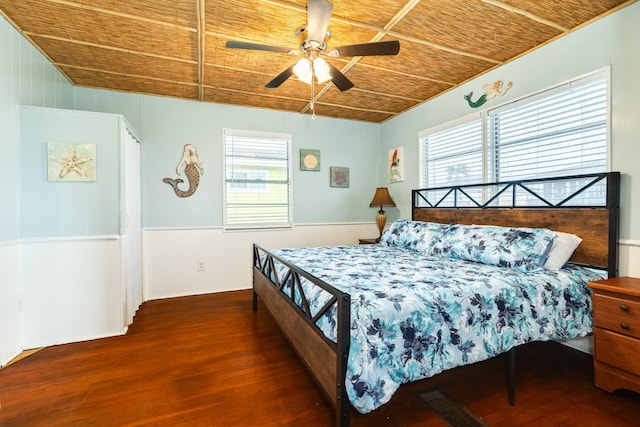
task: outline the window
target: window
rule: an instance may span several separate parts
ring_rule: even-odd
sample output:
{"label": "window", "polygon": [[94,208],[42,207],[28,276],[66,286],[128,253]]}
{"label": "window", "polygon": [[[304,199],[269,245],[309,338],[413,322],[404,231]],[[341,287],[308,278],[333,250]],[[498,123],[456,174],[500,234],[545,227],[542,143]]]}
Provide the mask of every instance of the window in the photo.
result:
{"label": "window", "polygon": [[425,135],[421,136],[420,165],[421,163],[420,174],[421,183],[428,183],[429,188],[453,185],[459,185],[482,182],[483,178],[483,140],[482,123],[480,115],[475,115],[469,119],[462,119],[461,123],[452,125]]}
{"label": "window", "polygon": [[533,178],[605,172],[607,168],[608,126],[608,72],[603,71],[497,108],[482,112],[479,119],[470,119],[423,132],[419,135],[420,149],[420,185],[425,188],[481,182],[507,181]]}
{"label": "window", "polygon": [[224,134],[224,225],[226,229],[242,229],[268,227],[287,227],[291,226],[290,189],[290,157],[291,135],[230,130],[225,129]]}
{"label": "window", "polygon": [[233,171],[232,176],[231,187],[235,190],[260,191],[268,191],[268,187],[267,183],[268,177],[268,171],[262,170],[249,170],[245,171]]}
{"label": "window", "polygon": [[488,112],[488,137],[490,150],[495,161],[495,181],[504,181],[520,179],[602,172],[606,171],[607,147],[607,83],[605,77],[593,80],[577,82],[545,92],[543,97],[528,99]]}

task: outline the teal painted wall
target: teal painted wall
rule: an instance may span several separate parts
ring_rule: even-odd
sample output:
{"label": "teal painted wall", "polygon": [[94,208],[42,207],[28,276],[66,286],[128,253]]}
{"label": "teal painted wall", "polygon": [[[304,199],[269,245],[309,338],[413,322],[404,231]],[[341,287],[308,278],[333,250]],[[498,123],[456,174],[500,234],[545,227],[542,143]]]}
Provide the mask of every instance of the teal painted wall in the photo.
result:
{"label": "teal painted wall", "polygon": [[[120,116],[116,115],[35,107],[21,107],[21,180],[22,186],[21,209],[21,238],[120,235],[120,167],[119,130]],[[96,180],[92,182],[49,182],[47,175],[47,142],[62,142],[72,144],[96,144]]]}
{"label": "teal painted wall", "polygon": [[0,325],[4,325],[0,333],[0,365],[18,353],[23,343],[22,310],[22,252],[19,244],[21,237],[21,201],[23,190],[21,156],[21,130],[20,105],[33,105],[66,108],[71,107],[73,99],[73,88],[65,78],[21,35],[4,19],[0,16],[0,169],[3,179],[3,189],[0,204]]}
{"label": "teal painted wall", "polygon": [[45,57],[41,54],[1,16],[0,19],[0,169],[3,175],[4,185],[0,210],[0,242],[16,240],[20,237],[20,209],[21,187],[20,150],[20,126],[19,109],[20,105],[33,105],[66,108],[71,107],[73,89],[69,82],[61,75]]}
{"label": "teal painted wall", "polygon": [[[142,161],[143,227],[218,227],[222,225],[223,172],[222,167],[222,135],[225,128],[243,130],[287,133],[292,135],[293,148],[292,153],[293,223],[326,223],[371,221],[376,212],[368,206],[376,187],[380,184],[379,171],[384,167],[380,153],[379,125],[367,123],[318,117],[313,121],[310,116],[269,110],[203,103],[151,96],[124,94],[89,89],[75,88],[75,108],[84,110],[108,112],[129,112],[128,120],[142,136]],[[169,186],[161,181],[165,177],[176,177],[176,167],[181,158],[183,146],[188,143],[195,145],[205,170],[196,193],[188,198],[178,198]],[[321,171],[299,171],[299,149],[318,149],[321,153]],[[350,173],[350,188],[332,188],[329,184],[329,166],[349,167]]]}
{"label": "teal painted wall", "polygon": [[513,86],[504,97],[497,97],[487,102],[483,108],[491,108],[609,66],[611,73],[611,170],[622,172],[621,217],[620,239],[640,239],[640,120],[640,54],[640,3],[635,3],[623,9],[518,59],[414,109],[382,125],[381,129],[382,147],[383,152],[402,144],[405,148],[405,182],[390,185],[390,191],[398,204],[402,218],[411,218],[410,190],[418,186],[418,132],[479,111],[470,108],[462,97],[470,92],[480,93],[482,85],[500,80],[513,82]]}

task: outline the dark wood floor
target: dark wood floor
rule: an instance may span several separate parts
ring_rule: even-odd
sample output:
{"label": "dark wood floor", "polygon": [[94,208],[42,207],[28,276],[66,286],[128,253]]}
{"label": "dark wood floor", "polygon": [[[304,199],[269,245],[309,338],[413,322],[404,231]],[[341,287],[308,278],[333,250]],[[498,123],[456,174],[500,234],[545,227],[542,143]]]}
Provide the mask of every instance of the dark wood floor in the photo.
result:
{"label": "dark wood floor", "polygon": [[[103,339],[46,348],[0,371],[0,426],[297,426],[332,426],[333,410],[279,332],[276,325],[261,304],[257,313],[252,312],[250,290],[154,301],[143,304],[126,336]],[[498,358],[441,374],[431,379],[401,387],[390,403],[367,415],[352,413],[352,426],[445,426],[417,397],[417,392],[437,386],[492,426],[640,426],[640,396],[630,392],[607,393],[594,387],[590,356],[555,343],[534,343],[518,350],[516,406],[508,406],[503,361]]]}

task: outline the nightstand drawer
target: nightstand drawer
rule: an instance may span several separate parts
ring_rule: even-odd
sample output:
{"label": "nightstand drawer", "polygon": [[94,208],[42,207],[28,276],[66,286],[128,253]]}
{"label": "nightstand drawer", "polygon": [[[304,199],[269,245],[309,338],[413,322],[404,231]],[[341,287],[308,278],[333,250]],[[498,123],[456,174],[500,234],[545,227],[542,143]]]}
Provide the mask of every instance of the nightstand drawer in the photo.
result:
{"label": "nightstand drawer", "polygon": [[640,338],[640,302],[638,302],[606,295],[596,294],[594,297],[594,305],[595,325],[599,327],[613,331],[633,337]]}
{"label": "nightstand drawer", "polygon": [[636,375],[640,375],[640,341],[629,337],[612,332],[603,329],[597,328],[595,335],[595,356],[597,361],[611,365]]}

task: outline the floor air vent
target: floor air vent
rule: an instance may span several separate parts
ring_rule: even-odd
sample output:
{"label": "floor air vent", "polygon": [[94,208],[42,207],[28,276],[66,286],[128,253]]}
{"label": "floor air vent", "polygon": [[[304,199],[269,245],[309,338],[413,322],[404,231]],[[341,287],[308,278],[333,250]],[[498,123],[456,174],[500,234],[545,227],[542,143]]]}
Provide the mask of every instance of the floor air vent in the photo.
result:
{"label": "floor air vent", "polygon": [[484,423],[481,419],[470,412],[458,402],[446,395],[439,388],[433,388],[418,393],[418,395],[432,411],[436,413],[443,421],[454,427],[488,427],[488,424]]}

